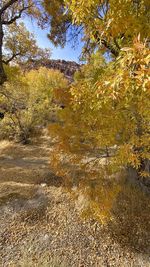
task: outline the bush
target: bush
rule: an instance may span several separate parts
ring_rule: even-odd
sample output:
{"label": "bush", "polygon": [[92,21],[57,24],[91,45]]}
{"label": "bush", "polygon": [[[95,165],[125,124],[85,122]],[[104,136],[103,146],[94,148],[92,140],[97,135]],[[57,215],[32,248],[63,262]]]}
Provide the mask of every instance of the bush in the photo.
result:
{"label": "bush", "polygon": [[[39,133],[42,126],[46,126],[48,122],[52,119],[52,116],[55,110],[54,95],[53,96],[54,89],[58,88],[62,88],[67,86],[67,82],[63,75],[58,71],[50,70],[45,68],[41,68],[38,70],[32,70],[29,72],[25,73],[24,77],[21,71],[15,67],[15,68],[8,69],[9,75],[9,81],[5,84],[3,88],[2,93],[0,100],[0,106],[2,110],[5,114],[4,119],[0,123],[0,138],[14,138],[20,141],[25,143],[29,141],[30,137],[34,134],[38,132]],[[15,71],[16,75],[13,75]]]}

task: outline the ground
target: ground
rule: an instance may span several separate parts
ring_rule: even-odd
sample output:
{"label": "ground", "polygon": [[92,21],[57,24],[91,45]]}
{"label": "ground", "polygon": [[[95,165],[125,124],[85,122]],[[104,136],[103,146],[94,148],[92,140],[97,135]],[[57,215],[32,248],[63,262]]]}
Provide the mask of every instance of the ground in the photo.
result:
{"label": "ground", "polygon": [[118,197],[116,206],[113,211],[115,220],[106,225],[102,225],[98,222],[91,218],[84,218],[79,211],[77,203],[70,193],[64,186],[62,177],[57,177],[51,170],[49,159],[53,146],[50,138],[44,136],[38,141],[26,146],[6,141],[0,142],[0,266],[5,267],[9,266],[14,267],[29,267],[33,266],[44,267],[86,267],[124,267],[146,267],[150,266],[150,211],[149,198],[142,193],[138,195],[138,199],[133,198],[134,191],[130,190],[128,194],[123,191]]}

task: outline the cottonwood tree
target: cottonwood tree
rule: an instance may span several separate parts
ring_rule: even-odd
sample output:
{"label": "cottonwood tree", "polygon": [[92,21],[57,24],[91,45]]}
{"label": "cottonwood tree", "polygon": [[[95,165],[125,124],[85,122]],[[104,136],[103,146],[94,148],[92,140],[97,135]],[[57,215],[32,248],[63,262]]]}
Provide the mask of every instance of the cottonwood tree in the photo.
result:
{"label": "cottonwood tree", "polygon": [[50,15],[50,17],[47,17],[47,23],[50,23],[51,29],[49,36],[50,40],[55,44],[59,44],[63,45],[66,41],[67,36],[71,35],[71,36],[77,37],[78,33],[82,33],[83,39],[85,43],[84,52],[88,53],[93,51],[97,47],[109,52],[115,57],[119,55],[120,49],[128,43],[132,43],[133,38],[137,36],[140,31],[141,35],[141,39],[147,38],[149,36],[150,28],[149,18],[150,14],[150,2],[147,0],[142,1],[140,0],[126,0],[128,1],[120,0],[122,1],[114,0],[81,0],[77,1],[71,0],[55,0],[57,1],[44,0],[44,5],[45,9]]}
{"label": "cottonwood tree", "polygon": [[5,71],[3,65],[3,51],[4,33],[5,35],[4,27],[7,26],[11,25],[14,23],[24,15],[27,15],[38,19],[41,14],[41,4],[39,1],[29,0],[11,0],[5,1],[7,0],[2,0],[0,3],[0,85],[2,85],[6,80],[7,79]]}
{"label": "cottonwood tree", "polygon": [[33,34],[28,31],[25,26],[23,22],[19,23],[15,23],[11,25],[5,29],[4,39],[3,46],[3,63],[6,65],[12,62],[19,64],[21,66],[28,65],[30,61],[39,60],[49,59],[51,54],[50,49],[43,49],[38,47],[36,40]]}
{"label": "cottonwood tree", "polygon": [[45,26],[49,27],[50,25],[50,32],[48,35],[49,39],[53,42],[54,45],[61,45],[63,48],[65,44],[66,44],[68,35],[68,30],[69,32],[69,41],[71,41],[71,38],[76,38],[81,31],[81,30],[82,29],[77,26],[72,24],[72,17],[70,13],[66,12],[66,7],[64,1],[65,0],[58,0],[54,1],[44,0],[43,2],[43,6],[46,12],[46,14],[42,21],[43,25],[45,24]]}
{"label": "cottonwood tree", "polygon": [[7,66],[8,80],[3,86],[4,88],[4,94],[0,98],[0,105],[7,111],[3,119],[0,124],[0,138],[12,138],[21,141],[19,142],[27,143],[33,135],[41,133],[41,128],[49,123],[53,119],[55,107],[53,92],[56,87],[62,89],[66,87],[68,83],[63,74],[56,70],[52,70],[44,68],[40,68],[37,70],[32,70],[24,73],[16,66]]}
{"label": "cottonwood tree", "polygon": [[99,54],[96,55],[96,60],[92,61],[94,56],[90,57],[89,63],[81,72],[77,74],[75,82],[71,85],[69,90],[56,91],[56,95],[59,101],[63,103],[66,108],[60,109],[59,116],[59,122],[51,126],[51,134],[54,133],[55,140],[58,140],[52,160],[53,167],[57,174],[64,176],[66,180],[72,185],[81,189],[83,194],[88,196],[88,201],[85,200],[86,204],[90,203],[91,208],[99,218],[102,211],[102,217],[107,216],[113,204],[113,199],[119,190],[118,184],[117,175],[121,178],[128,175],[128,170],[132,170],[135,178],[136,182],[140,180],[143,186],[148,183],[150,175],[150,91],[150,82],[149,78],[150,74],[149,25],[149,0],[139,1],[124,0],[118,1],[113,0],[105,1],[96,0],[83,1],[71,1],[56,2],[67,7],[66,14],[70,14],[72,22],[80,27],[83,26],[85,33],[85,38],[89,38],[90,44],[96,44],[97,47],[103,47],[111,52],[113,56],[113,60],[108,63],[102,61]]}
{"label": "cottonwood tree", "polygon": [[[39,48],[36,42],[34,35],[28,31],[23,23],[18,23],[14,23],[5,29],[4,39],[3,46],[3,60],[2,60],[5,72],[6,74],[7,72],[7,80],[10,80],[8,76],[12,74],[10,73],[9,72],[9,66],[7,65],[16,65],[20,67],[23,71],[28,71],[33,68],[33,67],[32,63],[36,61],[40,62],[44,60],[44,61],[50,58],[51,53],[49,49],[45,49]],[[1,95],[3,95],[9,99],[10,95],[7,90],[5,86],[1,86]],[[0,104],[0,108],[2,112],[2,119],[7,112],[7,108],[2,104]],[[17,78],[17,70],[16,72],[16,80]]]}
{"label": "cottonwood tree", "polygon": [[132,47],[127,47],[122,50],[120,58],[115,61],[105,65],[96,59],[96,66],[93,62],[77,75],[77,80],[71,85],[70,89],[56,91],[57,100],[64,104],[65,108],[59,110],[59,122],[50,126],[50,132],[57,141],[52,160],[52,166],[57,174],[63,176],[69,185],[79,187],[77,191],[88,196],[88,202],[98,217],[106,217],[109,213],[116,195],[119,191],[119,184],[116,180],[116,177],[120,177],[120,183],[122,178],[128,174],[128,170],[132,172],[132,178],[136,181],[141,181],[143,185],[149,181],[150,173],[150,92],[150,82],[149,78],[150,72],[149,68],[150,58],[150,53],[148,47],[136,39]]}

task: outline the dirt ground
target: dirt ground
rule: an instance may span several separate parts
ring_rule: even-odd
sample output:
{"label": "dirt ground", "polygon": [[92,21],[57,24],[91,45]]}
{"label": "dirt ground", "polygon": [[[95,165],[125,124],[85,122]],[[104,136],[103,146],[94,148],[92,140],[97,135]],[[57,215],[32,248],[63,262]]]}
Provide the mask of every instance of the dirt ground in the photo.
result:
{"label": "dirt ground", "polygon": [[79,212],[76,204],[64,187],[62,178],[58,177],[51,171],[49,162],[50,154],[53,148],[50,138],[44,136],[40,141],[26,146],[6,141],[0,141],[0,266],[5,267],[34,266],[43,267],[47,266],[52,267],[113,267],[150,267],[150,205],[149,198],[141,194],[138,199],[133,197],[134,193],[130,190],[128,193],[122,192],[118,198],[114,213],[116,220],[108,225],[102,225],[93,219],[84,219]]}

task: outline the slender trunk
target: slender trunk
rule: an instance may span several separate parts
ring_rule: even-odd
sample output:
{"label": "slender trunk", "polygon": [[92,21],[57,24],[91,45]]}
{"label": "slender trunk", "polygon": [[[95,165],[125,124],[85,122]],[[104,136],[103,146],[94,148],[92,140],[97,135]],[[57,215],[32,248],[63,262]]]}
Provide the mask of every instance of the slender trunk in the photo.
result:
{"label": "slender trunk", "polygon": [[[142,172],[146,172],[148,177],[149,177],[150,177],[150,160],[147,158],[143,159],[145,158],[139,157],[140,163],[140,165],[138,169],[138,174],[140,178],[145,180],[145,179],[141,174]],[[136,135],[140,138],[138,139],[142,138],[144,131],[143,127],[144,123],[142,117],[137,113],[135,114],[137,123]],[[140,147],[135,147],[134,150],[136,152],[140,155],[145,149],[147,152],[148,148],[143,146],[142,146]],[[148,178],[146,179],[150,180]]]}
{"label": "slender trunk", "polygon": [[6,80],[7,79],[4,69],[3,64],[3,60],[2,62],[3,58],[2,50],[3,44],[3,34],[4,36],[3,30],[3,26],[1,21],[1,17],[0,20],[0,85],[4,85],[3,84]]}

